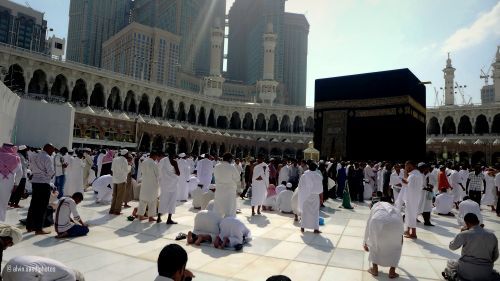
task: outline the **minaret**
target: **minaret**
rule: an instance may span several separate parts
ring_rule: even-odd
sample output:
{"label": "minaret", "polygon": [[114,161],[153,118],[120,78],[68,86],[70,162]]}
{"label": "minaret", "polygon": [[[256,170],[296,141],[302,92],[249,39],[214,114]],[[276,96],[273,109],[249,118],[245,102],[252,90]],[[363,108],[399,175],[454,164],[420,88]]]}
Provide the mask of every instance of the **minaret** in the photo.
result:
{"label": "minaret", "polygon": [[500,46],[497,46],[497,49],[495,61],[492,65],[492,69],[493,73],[492,72],[493,81],[495,96],[495,101],[496,103],[500,103]]}
{"label": "minaret", "polygon": [[215,27],[211,29],[211,55],[210,72],[210,76],[204,78],[204,94],[208,96],[215,97],[221,97],[223,93],[222,86],[225,80],[221,75],[221,60],[222,48],[224,40],[224,28],[220,26],[220,20],[218,17],[216,20]]}
{"label": "minaret", "polygon": [[257,82],[257,89],[259,93],[259,97],[263,102],[272,104],[276,98],[277,94],[276,94],[279,83],[274,80],[275,54],[275,50],[277,43],[277,35],[273,31],[273,24],[268,22],[266,31],[263,36],[264,59],[263,62],[264,67],[263,70],[263,80]]}
{"label": "minaret", "polygon": [[448,57],[447,61],[446,66],[443,70],[445,82],[445,105],[447,106],[454,105],[454,76],[455,68],[452,67],[452,65],[450,57],[450,53],[448,53]]}

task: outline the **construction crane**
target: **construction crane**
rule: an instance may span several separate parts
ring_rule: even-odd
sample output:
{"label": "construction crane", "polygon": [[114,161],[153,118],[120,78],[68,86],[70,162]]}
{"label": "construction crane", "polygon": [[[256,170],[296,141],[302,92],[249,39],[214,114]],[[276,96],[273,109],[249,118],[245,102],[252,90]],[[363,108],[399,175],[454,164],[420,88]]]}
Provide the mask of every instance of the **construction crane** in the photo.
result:
{"label": "construction crane", "polygon": [[435,95],[434,107],[435,105],[436,107],[440,105],[439,100],[439,92],[436,87],[434,87]]}
{"label": "construction crane", "polygon": [[[472,97],[470,98],[468,102],[466,102],[465,97],[464,89],[468,86],[464,85],[459,85],[456,81],[455,83],[455,88],[458,89],[458,93],[460,94],[462,101],[463,105],[471,104]],[[457,93],[456,91],[455,93]]]}
{"label": "construction crane", "polygon": [[[484,67],[481,69],[481,73],[480,78],[485,80],[485,85],[488,85],[488,83],[490,76],[489,74],[491,70],[492,66],[490,64],[489,70],[485,72],[483,71]],[[493,77],[492,75],[491,77]]]}

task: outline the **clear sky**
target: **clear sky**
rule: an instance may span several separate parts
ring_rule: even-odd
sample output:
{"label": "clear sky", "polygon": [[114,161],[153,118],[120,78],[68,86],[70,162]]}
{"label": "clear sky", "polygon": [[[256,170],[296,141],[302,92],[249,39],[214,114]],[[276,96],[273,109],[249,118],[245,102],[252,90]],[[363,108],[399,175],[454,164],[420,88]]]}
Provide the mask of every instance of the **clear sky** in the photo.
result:
{"label": "clear sky", "polygon": [[[487,71],[493,60],[497,47],[500,43],[500,1],[495,0],[326,0],[287,0],[285,9],[290,12],[305,13],[310,23],[307,92],[307,104],[312,106],[314,102],[314,79],[400,68],[408,68],[415,73],[420,80],[433,82],[427,88],[427,105],[433,107],[435,99],[434,86],[438,89],[444,85],[442,70],[445,64],[447,52],[451,52],[453,66],[457,69],[455,74],[456,80],[460,85],[467,85],[465,93],[467,101],[471,96],[474,103],[480,102],[480,89],[485,83],[479,78],[481,69]],[[31,7],[44,12],[49,27],[54,29],[55,35],[65,37],[67,35],[69,0],[28,0]],[[235,0],[227,0],[228,9]],[[24,5],[27,0],[13,0]],[[455,99],[461,103],[462,99],[458,94]],[[439,97],[442,101],[442,91]]]}

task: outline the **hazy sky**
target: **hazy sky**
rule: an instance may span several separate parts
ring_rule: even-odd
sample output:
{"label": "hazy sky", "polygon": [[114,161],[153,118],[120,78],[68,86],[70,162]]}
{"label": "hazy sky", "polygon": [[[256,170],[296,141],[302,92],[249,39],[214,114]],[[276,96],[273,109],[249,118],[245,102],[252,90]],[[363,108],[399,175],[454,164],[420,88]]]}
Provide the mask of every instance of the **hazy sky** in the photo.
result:
{"label": "hazy sky", "polygon": [[[287,0],[285,9],[290,12],[305,13],[310,23],[307,92],[307,104],[312,106],[314,102],[314,80],[320,78],[400,68],[409,68],[421,81],[430,81],[434,84],[427,86],[427,106],[433,106],[435,99],[434,86],[438,89],[444,85],[442,70],[445,64],[447,52],[451,52],[453,66],[457,69],[455,74],[457,83],[467,86],[465,93],[467,101],[471,96],[476,104],[480,101],[480,89],[485,83],[479,78],[482,67],[486,72],[493,61],[497,46],[500,45],[500,0],[409,0],[405,1],[397,0]],[[31,7],[46,13],[46,20],[57,36],[67,37],[69,0],[28,0]],[[235,0],[227,0],[228,9]],[[24,5],[27,0],[13,0]],[[456,98],[460,103],[463,99],[457,95]]]}

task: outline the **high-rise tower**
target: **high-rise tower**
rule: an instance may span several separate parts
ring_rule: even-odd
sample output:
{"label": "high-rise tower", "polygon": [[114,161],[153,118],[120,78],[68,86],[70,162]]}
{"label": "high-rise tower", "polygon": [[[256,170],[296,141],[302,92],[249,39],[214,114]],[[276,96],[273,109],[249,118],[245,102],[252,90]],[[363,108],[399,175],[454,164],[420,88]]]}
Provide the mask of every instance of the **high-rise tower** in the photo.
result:
{"label": "high-rise tower", "polygon": [[492,65],[493,71],[493,76],[495,96],[495,102],[500,103],[500,45],[499,47],[498,45],[496,54],[495,61]]}
{"label": "high-rise tower", "polygon": [[101,57],[102,45],[105,41],[125,27],[129,22],[133,1],[129,0],[71,0],[70,4],[67,48],[66,55],[67,59],[73,61],[98,67],[101,67]]}
{"label": "high-rise tower", "polygon": [[274,78],[275,58],[275,53],[277,42],[277,35],[273,31],[273,25],[270,21],[267,25],[266,31],[263,36],[263,47],[264,51],[263,66],[263,80],[257,81],[257,90],[259,94],[259,97],[263,102],[271,104],[273,103],[277,96],[277,88],[279,84]]}
{"label": "high-rise tower", "polygon": [[204,94],[208,96],[215,97],[221,97],[223,92],[222,90],[222,86],[225,80],[221,75],[221,59],[222,51],[224,40],[224,27],[220,25],[220,20],[218,17],[215,22],[215,27],[211,29],[210,35],[211,39],[210,72],[209,76],[204,77]]}
{"label": "high-rise tower", "polygon": [[443,70],[445,82],[445,106],[454,105],[454,73],[456,69],[452,67],[452,63],[448,52],[448,58],[446,62],[446,66]]}

